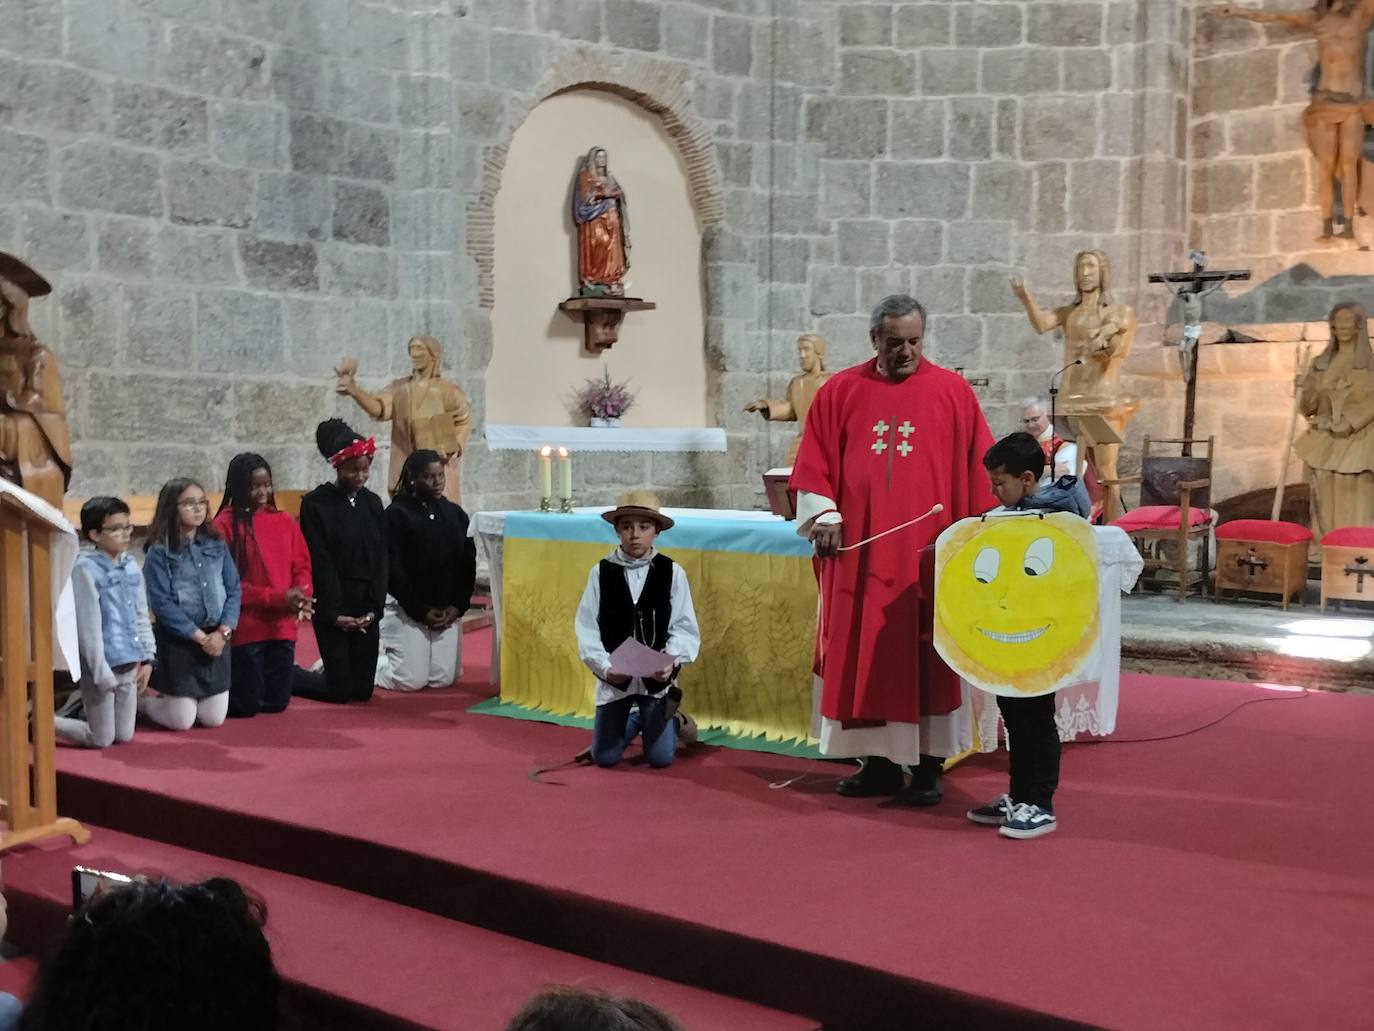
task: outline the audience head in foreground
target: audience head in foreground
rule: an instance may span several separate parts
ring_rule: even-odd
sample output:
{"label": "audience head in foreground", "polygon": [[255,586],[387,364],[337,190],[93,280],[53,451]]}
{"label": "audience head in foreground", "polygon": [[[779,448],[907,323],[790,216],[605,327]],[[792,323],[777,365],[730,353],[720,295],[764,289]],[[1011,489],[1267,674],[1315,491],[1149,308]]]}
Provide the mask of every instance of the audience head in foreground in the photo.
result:
{"label": "audience head in foreground", "polygon": [[681,1026],[665,1013],[645,1002],[567,987],[558,987],[543,992],[530,999],[508,1025],[506,1031],[682,1031]]}
{"label": "audience head in foreground", "polygon": [[264,933],[265,907],[230,879],[218,878],[181,886],[164,880],[140,881],[95,896],[74,915],[55,951],[41,964],[33,995],[18,1025],[22,1031],[117,1031],[134,1027],[143,1031],[272,1031],[278,1027],[280,983]]}

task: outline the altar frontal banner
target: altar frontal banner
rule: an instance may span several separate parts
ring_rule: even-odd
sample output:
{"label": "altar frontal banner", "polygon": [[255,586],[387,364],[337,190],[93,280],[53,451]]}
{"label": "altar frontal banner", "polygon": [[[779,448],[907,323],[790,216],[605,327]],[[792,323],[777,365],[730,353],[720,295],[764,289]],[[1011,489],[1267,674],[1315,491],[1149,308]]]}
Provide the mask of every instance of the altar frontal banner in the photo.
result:
{"label": "altar frontal banner", "polygon": [[1082,518],[1066,513],[1016,512],[962,520],[948,527],[936,541],[934,646],[948,665],[973,686],[997,695],[1020,698],[1042,695],[1082,680],[1099,658],[1098,550],[1092,526]]}

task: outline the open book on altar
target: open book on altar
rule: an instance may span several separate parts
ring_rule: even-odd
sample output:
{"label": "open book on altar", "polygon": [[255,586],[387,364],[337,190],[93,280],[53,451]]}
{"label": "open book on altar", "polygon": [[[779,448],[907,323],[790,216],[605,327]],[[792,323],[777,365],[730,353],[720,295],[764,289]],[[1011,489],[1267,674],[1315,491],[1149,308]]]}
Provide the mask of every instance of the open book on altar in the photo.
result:
{"label": "open book on altar", "polygon": [[796,492],[787,489],[792,470],[790,466],[771,469],[765,472],[763,476],[765,491],[768,498],[771,511],[787,520],[796,519]]}

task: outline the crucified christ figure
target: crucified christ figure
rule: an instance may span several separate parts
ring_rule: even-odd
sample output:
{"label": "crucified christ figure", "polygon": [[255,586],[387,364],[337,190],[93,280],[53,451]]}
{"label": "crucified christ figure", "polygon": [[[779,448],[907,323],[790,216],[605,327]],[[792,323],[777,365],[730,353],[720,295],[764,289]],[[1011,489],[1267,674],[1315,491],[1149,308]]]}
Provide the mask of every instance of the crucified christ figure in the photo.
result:
{"label": "crucified christ figure", "polygon": [[1340,183],[1344,224],[1343,236],[1353,236],[1360,195],[1360,156],[1367,119],[1364,109],[1368,102],[1364,71],[1365,36],[1374,22],[1374,0],[1319,0],[1310,11],[1270,12],[1226,4],[1206,9],[1209,16],[1239,18],[1254,22],[1284,24],[1309,30],[1316,38],[1318,57],[1318,81],[1303,117],[1308,144],[1318,167],[1317,190],[1324,221],[1323,240],[1334,235],[1334,183]]}

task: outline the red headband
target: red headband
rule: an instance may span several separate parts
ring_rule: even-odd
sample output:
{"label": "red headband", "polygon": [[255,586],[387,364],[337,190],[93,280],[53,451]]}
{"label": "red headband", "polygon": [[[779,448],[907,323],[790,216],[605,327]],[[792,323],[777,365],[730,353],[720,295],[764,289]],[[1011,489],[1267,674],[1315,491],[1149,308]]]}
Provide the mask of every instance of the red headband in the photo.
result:
{"label": "red headband", "polygon": [[374,438],[359,438],[341,450],[330,456],[328,460],[332,467],[336,467],[353,458],[366,456],[371,457],[377,452]]}

